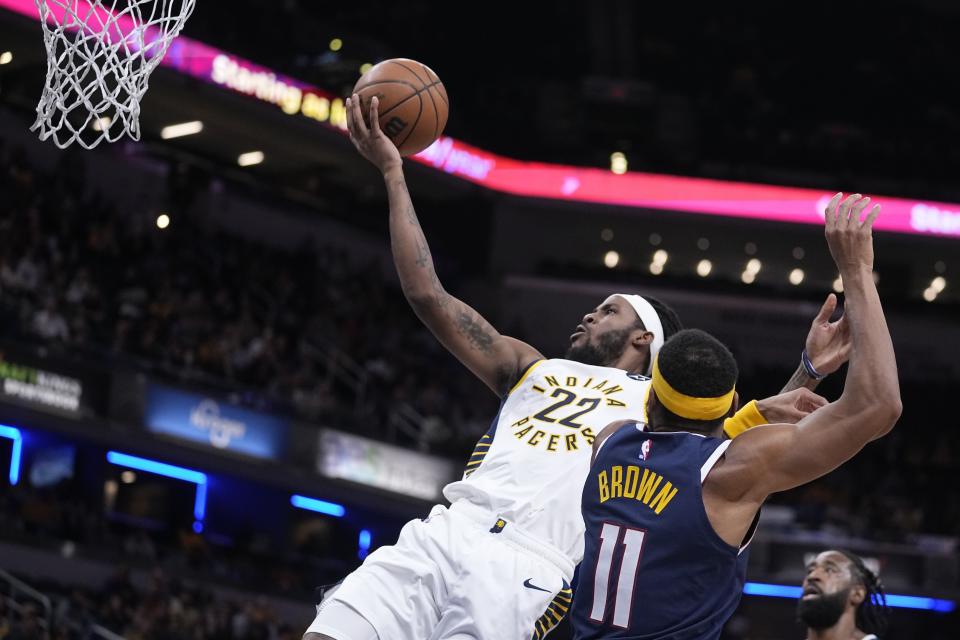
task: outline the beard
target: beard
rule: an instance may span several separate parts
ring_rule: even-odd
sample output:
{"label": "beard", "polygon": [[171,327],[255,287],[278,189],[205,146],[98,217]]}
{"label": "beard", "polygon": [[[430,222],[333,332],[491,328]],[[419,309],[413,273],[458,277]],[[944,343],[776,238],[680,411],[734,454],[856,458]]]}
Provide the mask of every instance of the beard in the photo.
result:
{"label": "beard", "polygon": [[810,628],[819,630],[828,629],[838,622],[845,609],[849,596],[850,588],[830,594],[826,594],[810,599],[802,599],[797,602],[797,615],[799,620]]}
{"label": "beard", "polygon": [[581,345],[571,345],[565,355],[566,359],[589,365],[608,366],[619,358],[623,353],[633,329],[624,329],[606,332],[599,337],[596,344],[590,344],[589,338]]}

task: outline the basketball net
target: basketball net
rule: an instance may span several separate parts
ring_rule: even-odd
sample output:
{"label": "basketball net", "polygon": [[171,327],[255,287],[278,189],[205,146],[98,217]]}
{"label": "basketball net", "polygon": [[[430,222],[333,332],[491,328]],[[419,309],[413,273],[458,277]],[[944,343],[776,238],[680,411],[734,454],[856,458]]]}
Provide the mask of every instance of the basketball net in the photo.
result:
{"label": "basketball net", "polygon": [[39,131],[40,140],[52,139],[61,150],[75,142],[90,150],[104,140],[115,142],[127,134],[134,140],[140,140],[140,100],[147,91],[149,77],[193,11],[196,0],[36,0],[41,19],[48,62],[45,86],[37,108],[37,118],[30,130]]}

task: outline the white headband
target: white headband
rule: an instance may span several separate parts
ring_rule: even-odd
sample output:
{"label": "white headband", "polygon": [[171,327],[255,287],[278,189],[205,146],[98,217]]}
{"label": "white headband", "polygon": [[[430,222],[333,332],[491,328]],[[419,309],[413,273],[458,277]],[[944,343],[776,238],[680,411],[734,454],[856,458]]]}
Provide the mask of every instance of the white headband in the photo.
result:
{"label": "white headband", "polygon": [[653,306],[645,299],[641,295],[619,293],[615,294],[625,299],[635,311],[647,330],[653,334],[654,338],[650,345],[650,356],[646,374],[650,375],[655,357],[664,344],[663,328],[659,317]]}

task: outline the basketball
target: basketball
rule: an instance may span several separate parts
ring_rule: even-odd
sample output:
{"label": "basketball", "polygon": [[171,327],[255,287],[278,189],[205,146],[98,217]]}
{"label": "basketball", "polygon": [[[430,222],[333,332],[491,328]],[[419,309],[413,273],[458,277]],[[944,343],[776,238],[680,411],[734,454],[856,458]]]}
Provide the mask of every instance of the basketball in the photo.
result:
{"label": "basketball", "polygon": [[403,156],[413,155],[427,148],[442,134],[448,118],[448,97],[443,84],[437,75],[427,66],[411,59],[395,58],[380,62],[363,74],[352,91],[359,96],[364,119],[368,126],[371,99],[376,96],[379,102],[379,123],[382,130],[395,144]]}

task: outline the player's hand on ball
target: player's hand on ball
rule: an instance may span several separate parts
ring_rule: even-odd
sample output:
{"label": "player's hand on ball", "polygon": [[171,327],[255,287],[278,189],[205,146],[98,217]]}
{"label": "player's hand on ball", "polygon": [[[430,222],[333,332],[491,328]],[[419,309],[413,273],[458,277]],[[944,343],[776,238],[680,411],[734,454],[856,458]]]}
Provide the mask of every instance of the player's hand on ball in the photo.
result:
{"label": "player's hand on ball", "polygon": [[757,408],[769,424],[794,424],[815,410],[829,403],[826,399],[804,387],[800,387],[791,391],[757,401]]}
{"label": "player's hand on ball", "polygon": [[852,341],[846,316],[841,316],[838,320],[831,322],[830,319],[837,307],[837,297],[831,292],[813,321],[805,343],[806,351],[816,371],[825,375],[833,373],[849,359]]}
{"label": "player's hand on ball", "polygon": [[825,213],[825,233],[829,249],[841,273],[846,269],[867,269],[872,271],[874,256],[872,237],[872,226],[880,211],[880,205],[874,205],[865,218],[861,222],[862,214],[871,201],[869,197],[864,198],[859,194],[854,194],[841,201],[843,194],[838,192],[827,205]]}
{"label": "player's hand on ball", "polygon": [[347,121],[350,138],[354,145],[363,156],[385,174],[391,169],[402,165],[402,158],[396,146],[382,131],[379,125],[378,100],[375,96],[371,100],[369,116],[369,127],[365,121],[361,110],[362,102],[356,93],[346,101]]}

